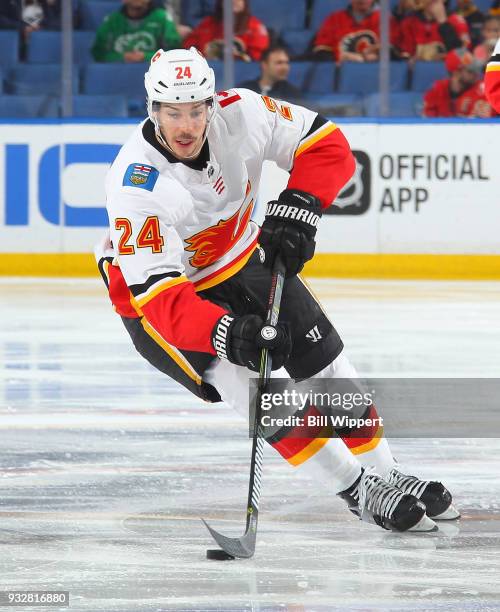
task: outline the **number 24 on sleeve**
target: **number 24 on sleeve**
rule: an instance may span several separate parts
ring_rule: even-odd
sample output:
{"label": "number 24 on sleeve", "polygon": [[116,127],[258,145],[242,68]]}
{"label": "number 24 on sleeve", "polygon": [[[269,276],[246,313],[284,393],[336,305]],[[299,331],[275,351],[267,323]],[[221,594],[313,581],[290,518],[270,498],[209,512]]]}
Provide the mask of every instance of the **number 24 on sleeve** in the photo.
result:
{"label": "number 24 on sleeve", "polygon": [[[153,253],[161,253],[164,245],[164,239],[160,232],[159,221],[157,216],[150,216],[145,221],[137,237],[136,242],[137,248],[151,248]],[[118,249],[119,255],[130,255],[135,253],[135,246],[129,242],[132,235],[132,225],[129,219],[125,218],[117,218],[115,221],[115,229],[122,232],[119,242]]]}

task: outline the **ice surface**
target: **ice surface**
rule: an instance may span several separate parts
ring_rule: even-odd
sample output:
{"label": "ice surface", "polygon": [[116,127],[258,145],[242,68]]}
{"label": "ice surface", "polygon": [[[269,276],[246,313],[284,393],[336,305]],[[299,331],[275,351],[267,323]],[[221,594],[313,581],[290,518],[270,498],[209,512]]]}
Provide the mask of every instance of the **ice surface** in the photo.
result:
{"label": "ice surface", "polygon": [[[203,404],[142,361],[131,346],[98,281],[55,281],[2,279],[0,283],[0,418],[0,590],[70,590],[71,610],[129,611],[204,610],[320,611],[333,610],[500,610],[500,439],[396,440],[391,447],[404,466],[424,477],[441,478],[453,492],[463,517],[459,523],[444,524],[438,534],[395,535],[355,520],[324,483],[317,483],[297,474],[269,449],[266,454],[257,551],[254,559],[228,562],[207,561],[204,550],[214,545],[198,517],[204,516],[215,528],[235,536],[243,531],[250,445],[245,424],[222,405]],[[416,376],[497,377],[500,373],[500,283],[391,282],[317,280],[312,283],[345,340],[347,353],[363,376]]]}

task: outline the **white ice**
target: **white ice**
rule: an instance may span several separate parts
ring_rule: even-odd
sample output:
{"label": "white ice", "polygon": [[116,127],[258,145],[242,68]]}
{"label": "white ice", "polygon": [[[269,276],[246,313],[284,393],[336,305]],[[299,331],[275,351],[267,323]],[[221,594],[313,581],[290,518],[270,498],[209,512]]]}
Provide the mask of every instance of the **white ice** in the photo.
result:
{"label": "white ice", "polygon": [[[214,545],[199,518],[203,516],[215,527],[233,536],[243,532],[250,446],[246,425],[222,405],[203,404],[142,361],[135,352],[99,281],[6,279],[0,280],[0,479],[0,590],[68,590],[72,611],[261,610],[305,611],[338,610],[500,610],[500,428],[483,439],[395,440],[391,446],[403,466],[421,476],[442,479],[453,492],[463,519],[443,526],[438,533],[423,535],[394,534],[357,521],[325,486],[298,475],[269,448],[266,453],[257,550],[254,559],[225,562],[207,561],[204,552]],[[500,371],[500,283],[400,282],[316,280],[311,281],[344,339],[349,356],[362,375],[379,376],[499,377]]]}

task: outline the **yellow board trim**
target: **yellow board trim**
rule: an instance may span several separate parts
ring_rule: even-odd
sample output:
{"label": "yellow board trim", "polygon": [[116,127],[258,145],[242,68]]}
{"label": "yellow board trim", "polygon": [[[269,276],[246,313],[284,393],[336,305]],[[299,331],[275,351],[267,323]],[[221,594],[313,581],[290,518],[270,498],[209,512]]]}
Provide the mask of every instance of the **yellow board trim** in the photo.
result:
{"label": "yellow board trim", "polygon": [[297,157],[312,146],[317,142],[325,137],[337,129],[337,126],[334,124],[328,124],[327,126],[314,136],[302,143],[297,149],[295,153],[295,157]]}
{"label": "yellow board trim", "polygon": [[500,63],[491,63],[493,64],[488,64],[486,67],[486,72],[489,72],[500,71]]}
{"label": "yellow board trim", "polygon": [[21,253],[0,253],[0,275],[17,276],[36,276],[91,277],[100,276],[94,255],[89,253],[53,253],[45,254]]}
{"label": "yellow board trim", "polygon": [[287,460],[291,465],[298,466],[306,461],[324,447],[328,442],[331,438],[315,438],[310,444],[301,451],[295,455],[287,459]]}
{"label": "yellow board trim", "polygon": [[311,261],[307,263],[302,274],[311,277],[363,278],[367,279],[436,280],[500,280],[500,255],[445,255],[423,254],[331,254],[317,253]]}
{"label": "yellow board trim", "polygon": [[[421,279],[444,280],[500,280],[500,255],[446,255],[424,254],[333,254],[317,253],[312,261],[305,265],[304,275],[311,277],[360,278],[375,279]],[[81,277],[100,277],[93,254],[59,254],[3,253],[0,257],[0,275],[6,276]],[[231,268],[221,275],[214,278],[205,285],[203,281],[196,287],[197,291],[219,283],[243,267],[250,255],[236,263],[236,270]]]}
{"label": "yellow board trim", "polygon": [[141,324],[146,332],[177,364],[187,375],[199,385],[201,385],[202,379],[191,366],[187,360],[172,346],[164,340],[160,334],[149,324],[145,318],[141,318]]}

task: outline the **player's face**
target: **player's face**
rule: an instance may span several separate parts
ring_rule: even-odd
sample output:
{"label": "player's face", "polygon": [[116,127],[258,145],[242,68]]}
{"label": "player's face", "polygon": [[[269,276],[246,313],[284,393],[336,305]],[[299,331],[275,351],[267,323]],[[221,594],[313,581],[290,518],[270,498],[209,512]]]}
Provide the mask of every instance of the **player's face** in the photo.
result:
{"label": "player's face", "polygon": [[269,55],[267,61],[262,63],[263,72],[271,79],[274,81],[287,80],[290,70],[290,63],[288,55],[283,51],[275,51]]}
{"label": "player's face", "polygon": [[160,128],[163,136],[175,155],[180,159],[188,158],[194,155],[201,147],[207,125],[208,113],[208,108],[206,102],[198,102],[194,103],[170,104],[165,103],[161,104],[157,115]]}

